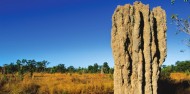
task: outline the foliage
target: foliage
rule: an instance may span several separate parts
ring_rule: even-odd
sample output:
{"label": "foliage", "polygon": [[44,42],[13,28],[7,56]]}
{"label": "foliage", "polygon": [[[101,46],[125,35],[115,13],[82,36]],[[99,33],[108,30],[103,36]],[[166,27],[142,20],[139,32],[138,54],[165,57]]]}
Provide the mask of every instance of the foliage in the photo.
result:
{"label": "foliage", "polygon": [[174,71],[174,69],[173,65],[169,66],[167,66],[163,65],[161,72],[161,77],[162,79],[166,79],[170,78],[170,73]]}
{"label": "foliage", "polygon": [[5,74],[9,74],[18,73],[20,78],[22,79],[24,74],[25,73],[30,72],[30,76],[32,77],[34,72],[43,72],[46,68],[47,64],[49,64],[49,62],[44,60],[42,61],[37,62],[34,60],[28,60],[25,59],[21,60],[17,60],[15,65],[15,63],[6,64],[2,67],[1,68],[2,73]]}
{"label": "foliage", "polygon": [[45,69],[49,63],[50,62],[44,60],[40,62],[36,62],[36,67],[38,72],[44,72],[45,70]]}
{"label": "foliage", "polygon": [[65,73],[66,72],[66,68],[64,64],[57,64],[59,65],[52,67],[54,68],[49,69],[52,70],[49,72],[53,73],[57,72],[61,73]]}
{"label": "foliage", "polygon": [[190,61],[177,61],[175,65],[176,65],[175,70],[178,72],[183,72],[190,71]]}
{"label": "foliage", "polygon": [[74,66],[69,66],[67,69],[67,71],[71,73],[75,72],[75,70]]}
{"label": "foliage", "polygon": [[92,65],[90,65],[86,68],[81,68],[83,67],[76,68],[73,66],[66,67],[65,64],[59,64],[55,66],[51,67],[47,67],[47,66],[49,63],[49,62],[45,60],[41,61],[31,60],[21,59],[23,60],[17,60],[16,63],[5,64],[2,68],[0,65],[0,69],[3,73],[4,74],[11,74],[18,73],[18,77],[19,75],[20,79],[23,79],[24,74],[28,73],[29,72],[31,77],[32,77],[34,72],[38,72],[39,73],[43,72],[50,73],[77,73],[81,74],[86,73],[100,73],[101,71],[102,68],[103,70],[103,72],[107,74],[109,74],[107,73],[113,74],[113,68],[110,68],[107,62],[104,62],[103,65],[99,65],[96,63],[95,63]]}
{"label": "foliage", "polygon": [[103,72],[105,73],[109,73],[110,68],[107,62],[104,62],[102,68],[103,66]]}
{"label": "foliage", "polygon": [[190,70],[190,61],[178,61],[174,64],[176,65],[167,65],[169,66],[164,65],[162,66],[161,73],[161,77],[164,79],[169,78],[171,73],[176,72],[182,72],[188,74]]}
{"label": "foliage", "polygon": [[100,72],[100,66],[96,63],[93,65],[89,65],[88,68],[88,72],[91,73],[96,73]]}

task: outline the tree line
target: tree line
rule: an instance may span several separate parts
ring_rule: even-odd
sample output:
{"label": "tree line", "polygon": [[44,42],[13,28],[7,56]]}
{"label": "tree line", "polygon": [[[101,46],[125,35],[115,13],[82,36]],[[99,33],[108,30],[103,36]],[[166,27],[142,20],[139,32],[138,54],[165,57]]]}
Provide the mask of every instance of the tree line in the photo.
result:
{"label": "tree line", "polygon": [[[87,73],[98,73],[113,74],[114,70],[114,68],[110,67],[107,62],[105,62],[101,65],[99,65],[96,63],[92,64],[94,65],[90,65],[87,67],[81,67],[75,68],[74,66],[70,66],[66,67],[65,64],[59,64],[55,66],[49,67],[46,66],[51,62],[49,62],[45,60],[41,61],[31,60],[21,59],[23,60],[17,60],[15,63],[5,64],[2,66],[0,66],[0,70],[2,74],[12,74],[17,73],[21,76],[22,76],[26,73],[30,73],[31,78],[34,72],[55,73],[80,73],[78,74]],[[173,65],[162,65],[161,72],[161,77],[165,78],[169,78],[170,74],[170,73],[177,72],[183,72],[189,74],[190,74],[190,61],[178,61]]]}
{"label": "tree line", "polygon": [[79,74],[84,73],[100,73],[113,74],[114,69],[110,67],[109,66],[107,62],[104,62],[103,65],[98,65],[96,62],[94,65],[90,65],[86,68],[80,67],[76,68],[73,66],[66,67],[65,64],[59,64],[55,66],[51,67],[47,67],[47,66],[49,63],[49,62],[45,60],[41,61],[31,60],[21,59],[23,60],[17,60],[15,63],[5,64],[2,66],[0,66],[0,71],[1,69],[2,74],[9,74],[18,73],[20,75],[24,75],[22,74],[27,73],[29,72],[32,78],[32,76],[34,72],[38,72],[55,73],[81,73]]}
{"label": "tree line", "polygon": [[181,72],[185,73],[190,74],[190,61],[178,61],[174,64],[176,65],[162,65],[161,73],[161,77],[165,78],[169,78],[170,74],[170,73],[177,72]]}

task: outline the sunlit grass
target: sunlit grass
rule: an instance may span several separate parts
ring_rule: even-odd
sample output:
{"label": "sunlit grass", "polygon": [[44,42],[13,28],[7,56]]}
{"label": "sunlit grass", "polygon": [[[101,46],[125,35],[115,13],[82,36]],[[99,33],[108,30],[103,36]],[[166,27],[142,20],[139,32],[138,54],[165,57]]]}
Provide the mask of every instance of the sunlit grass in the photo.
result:
{"label": "sunlit grass", "polygon": [[7,83],[3,83],[0,91],[2,91],[0,93],[23,94],[27,93],[32,94],[30,93],[47,94],[112,94],[113,92],[113,76],[110,74],[82,74],[72,73],[74,74],[69,73],[65,74],[57,73],[53,74],[43,73],[34,73],[33,77],[31,78],[29,74],[25,74],[23,80],[19,80],[16,75],[12,76],[13,75],[9,75],[5,76],[1,75],[2,81],[5,80],[6,82]]}
{"label": "sunlit grass", "polygon": [[190,80],[190,75],[186,73],[181,73],[177,72],[179,73],[171,73],[170,76],[171,79],[176,81],[189,80]]}
{"label": "sunlit grass", "polygon": [[[20,79],[18,74],[16,74],[0,75],[0,94],[113,94],[113,75],[109,74],[88,74],[68,73],[63,73],[65,74],[57,73],[53,74],[45,73],[34,73],[33,77],[31,78],[29,72],[28,74],[24,74],[24,75],[23,79]],[[171,80],[170,84],[175,86],[172,86],[178,88],[183,88],[184,81],[190,81],[190,75],[189,75],[185,73],[171,73],[170,77],[172,81]],[[186,88],[181,91],[180,89],[175,91],[180,91],[180,92],[184,91],[189,92],[190,88]]]}

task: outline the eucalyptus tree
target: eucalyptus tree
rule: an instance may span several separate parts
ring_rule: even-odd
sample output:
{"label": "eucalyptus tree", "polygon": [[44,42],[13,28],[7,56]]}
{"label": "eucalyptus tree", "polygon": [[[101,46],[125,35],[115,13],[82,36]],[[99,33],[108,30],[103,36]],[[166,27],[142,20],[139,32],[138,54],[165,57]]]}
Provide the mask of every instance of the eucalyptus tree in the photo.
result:
{"label": "eucalyptus tree", "polygon": [[105,73],[109,73],[110,68],[107,62],[104,62],[102,67],[103,69],[104,74]]}
{"label": "eucalyptus tree", "polygon": [[58,72],[65,73],[66,72],[66,68],[64,64],[58,64],[56,67],[56,71]]}
{"label": "eucalyptus tree", "polygon": [[72,73],[76,71],[75,70],[74,66],[70,66],[67,68],[68,72]]}
{"label": "eucalyptus tree", "polygon": [[34,60],[28,60],[26,63],[28,70],[30,73],[31,78],[33,75],[34,70],[35,72],[36,66],[36,61]]}
{"label": "eucalyptus tree", "polygon": [[19,73],[21,72],[22,68],[22,61],[21,60],[17,60],[16,62],[17,70]]}
{"label": "eucalyptus tree", "polygon": [[93,67],[94,67],[93,70],[94,68],[94,73],[97,73],[99,70],[99,66],[96,62]]}

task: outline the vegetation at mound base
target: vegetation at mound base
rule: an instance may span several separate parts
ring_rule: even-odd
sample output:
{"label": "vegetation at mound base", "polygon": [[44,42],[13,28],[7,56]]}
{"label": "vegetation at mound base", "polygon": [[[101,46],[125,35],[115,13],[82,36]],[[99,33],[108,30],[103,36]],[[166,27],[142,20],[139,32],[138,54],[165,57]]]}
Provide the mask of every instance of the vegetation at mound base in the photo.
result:
{"label": "vegetation at mound base", "polygon": [[174,72],[176,73],[171,73],[169,77],[168,78],[164,77],[162,77],[163,75],[161,77],[161,78],[158,82],[158,94],[190,94],[190,75],[185,73]]}
{"label": "vegetation at mound base", "polygon": [[173,73],[180,73],[178,72],[186,73],[188,76],[190,73],[190,61],[178,61],[174,64],[176,65],[167,65],[169,66],[165,65],[162,65],[161,74],[162,79],[170,78],[170,74]]}
{"label": "vegetation at mound base", "polygon": [[159,86],[158,91],[159,94],[190,94],[190,61],[178,61],[174,64],[176,65],[163,65],[161,71],[161,77],[158,83]]}

